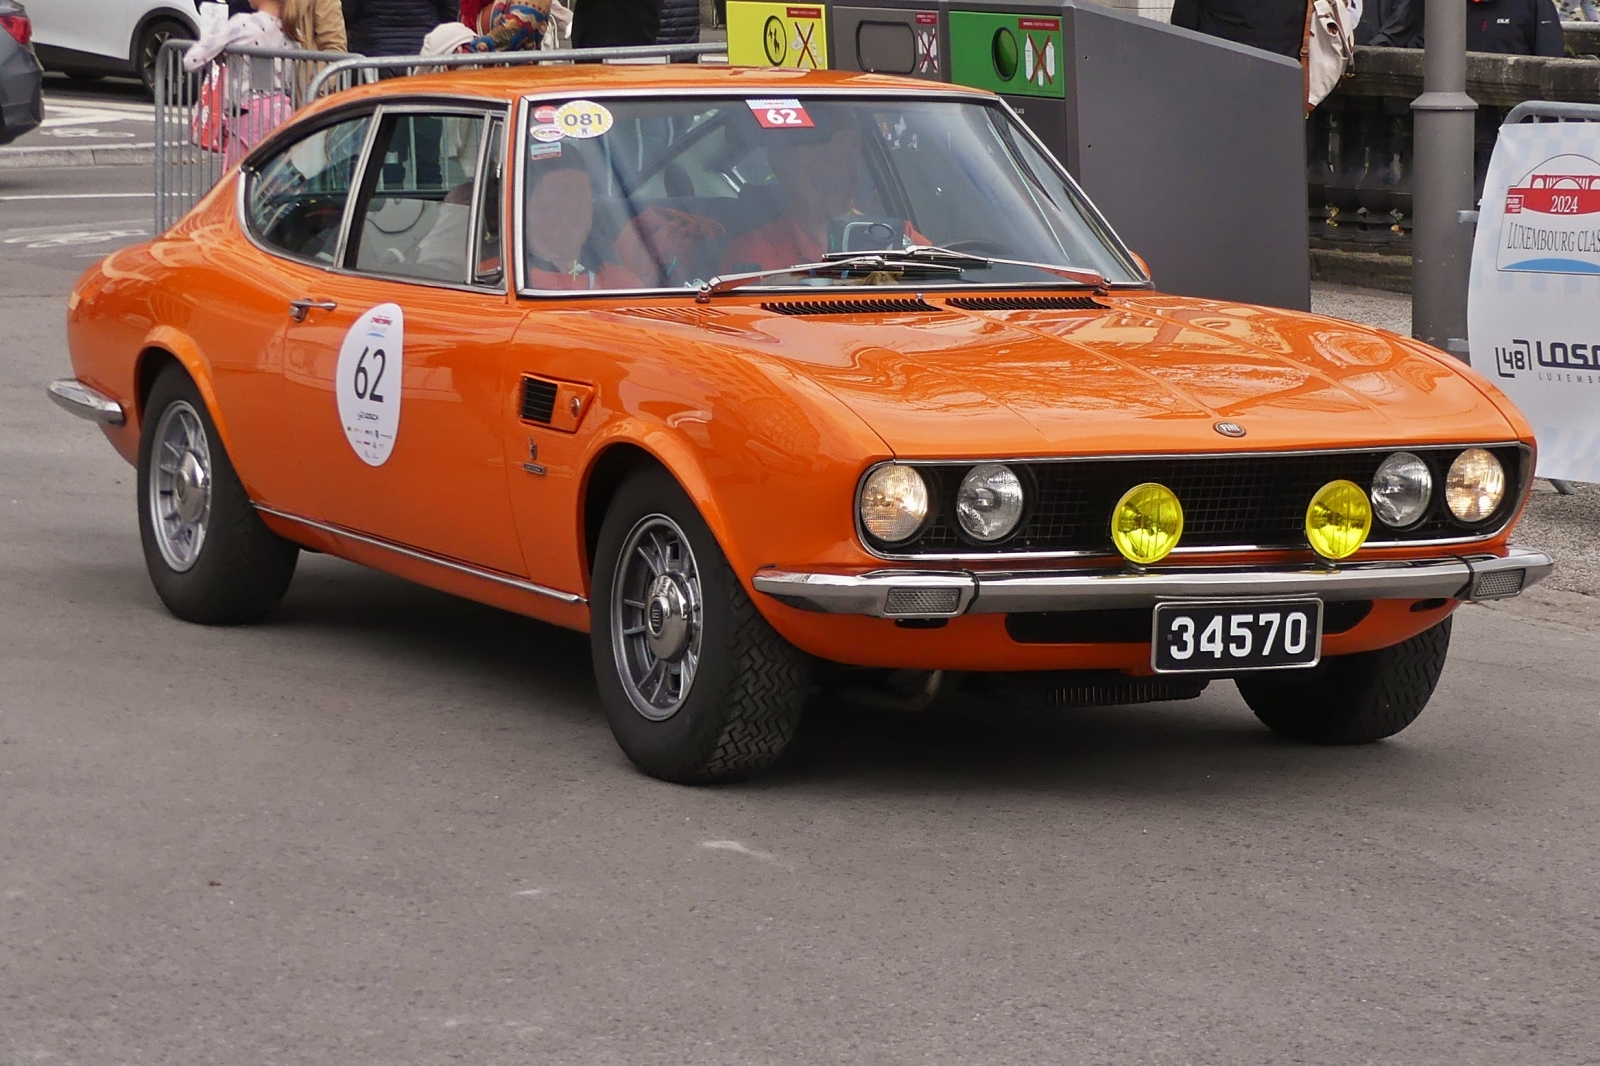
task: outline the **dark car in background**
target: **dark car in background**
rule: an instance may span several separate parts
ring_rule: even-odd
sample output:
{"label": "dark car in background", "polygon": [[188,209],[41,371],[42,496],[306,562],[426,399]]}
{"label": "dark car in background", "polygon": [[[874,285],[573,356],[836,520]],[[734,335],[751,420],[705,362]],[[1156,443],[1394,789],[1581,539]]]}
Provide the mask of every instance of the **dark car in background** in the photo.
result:
{"label": "dark car in background", "polygon": [[42,71],[31,46],[32,24],[23,6],[15,0],[0,0],[0,145],[7,144],[38,126],[43,118],[42,89]]}

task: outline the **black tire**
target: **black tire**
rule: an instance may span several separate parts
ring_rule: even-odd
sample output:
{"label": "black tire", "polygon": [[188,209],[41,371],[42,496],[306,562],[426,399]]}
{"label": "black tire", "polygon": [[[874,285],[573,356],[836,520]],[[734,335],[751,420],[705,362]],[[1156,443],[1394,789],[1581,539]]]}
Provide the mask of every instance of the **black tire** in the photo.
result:
{"label": "black tire", "polygon": [[1365,744],[1393,736],[1408,727],[1426,707],[1445,665],[1453,621],[1448,619],[1398,645],[1376,651],[1327,659],[1311,670],[1247,675],[1236,679],[1238,690],[1259,719],[1276,733],[1301,742],[1326,745]]}
{"label": "black tire", "polygon": [[[158,596],[175,617],[195,623],[213,625],[247,624],[261,620],[280,602],[292,578],[300,549],[271,532],[262,522],[240,482],[196,386],[182,368],[173,363],[159,373],[146,403],[138,454],[138,511],[141,540],[149,573]],[[164,477],[152,459],[169,410],[176,421],[188,421],[192,413],[203,435],[209,467],[207,509],[199,520],[200,534],[190,540],[168,533],[155,514],[158,506],[178,508],[176,489],[161,496],[161,481],[152,494],[152,480]],[[199,544],[187,566],[169,559],[169,553],[182,554],[185,545]],[[175,484],[180,479],[175,473],[167,479]],[[168,457],[176,453],[171,449],[162,449]]]}
{"label": "black tire", "polygon": [[188,27],[181,23],[170,19],[157,19],[144,27],[136,39],[131,57],[135,73],[148,93],[154,96],[155,90],[157,60],[163,44],[169,40],[193,40],[195,35]]}
{"label": "black tire", "polygon": [[[782,754],[796,731],[809,690],[810,659],[776,633],[755,608],[692,501],[664,470],[635,473],[620,487],[604,518],[597,546],[591,602],[591,644],[598,687],[613,734],[628,757],[646,774],[671,782],[694,784],[739,780],[769,768]],[[643,626],[655,626],[647,610],[627,606],[614,593],[620,580],[624,595],[648,577],[633,557],[647,558],[634,539],[656,533],[669,537],[676,528],[691,550],[684,567],[692,568],[698,621],[697,658],[673,708],[650,707],[643,687],[624,677],[632,664],[658,660],[644,654],[643,645],[659,632],[650,628],[635,641],[613,629],[613,620],[636,608]],[[668,651],[657,663],[667,673],[675,661],[682,676],[687,654],[672,662]]]}

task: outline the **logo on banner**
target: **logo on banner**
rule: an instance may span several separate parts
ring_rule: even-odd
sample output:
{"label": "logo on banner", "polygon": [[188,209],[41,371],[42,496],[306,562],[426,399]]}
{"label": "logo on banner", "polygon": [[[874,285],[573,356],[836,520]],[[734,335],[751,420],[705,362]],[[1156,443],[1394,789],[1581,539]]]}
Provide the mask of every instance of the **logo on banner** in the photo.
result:
{"label": "logo on banner", "polygon": [[1566,153],[1546,160],[1511,185],[1506,191],[1495,266],[1500,271],[1566,274],[1600,274],[1600,163],[1586,156]]}

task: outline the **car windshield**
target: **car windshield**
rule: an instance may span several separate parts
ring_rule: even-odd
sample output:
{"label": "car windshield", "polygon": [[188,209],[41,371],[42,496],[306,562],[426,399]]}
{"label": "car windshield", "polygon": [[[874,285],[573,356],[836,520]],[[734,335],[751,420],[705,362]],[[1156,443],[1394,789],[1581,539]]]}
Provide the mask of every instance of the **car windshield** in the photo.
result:
{"label": "car windshield", "polygon": [[[981,100],[834,97],[533,100],[523,132],[521,286],[530,291],[697,289],[710,279],[745,273],[777,272],[743,283],[752,287],[1064,285],[1059,268],[1098,273],[1109,284],[1146,284],[1143,273],[1080,192],[1001,108]],[[876,255],[880,262],[794,270],[788,269],[854,255]]]}

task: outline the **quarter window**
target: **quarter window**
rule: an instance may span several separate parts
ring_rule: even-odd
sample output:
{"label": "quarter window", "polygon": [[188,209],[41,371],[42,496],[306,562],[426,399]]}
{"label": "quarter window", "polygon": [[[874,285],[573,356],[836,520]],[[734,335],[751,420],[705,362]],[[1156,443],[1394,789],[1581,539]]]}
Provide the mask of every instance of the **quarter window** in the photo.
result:
{"label": "quarter window", "polygon": [[274,156],[260,166],[248,185],[247,215],[253,231],[265,243],[292,256],[331,265],[335,255],[342,218],[366,136],[371,116],[361,116],[318,129]]}
{"label": "quarter window", "polygon": [[385,117],[376,140],[365,184],[351,237],[355,270],[389,276],[463,284],[469,280],[469,244],[472,233],[473,195],[485,119],[478,115],[436,115],[405,113]]}

